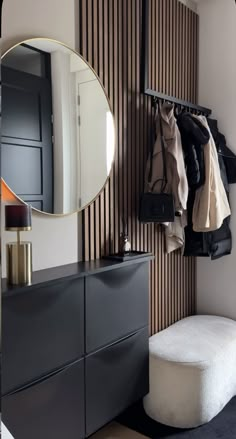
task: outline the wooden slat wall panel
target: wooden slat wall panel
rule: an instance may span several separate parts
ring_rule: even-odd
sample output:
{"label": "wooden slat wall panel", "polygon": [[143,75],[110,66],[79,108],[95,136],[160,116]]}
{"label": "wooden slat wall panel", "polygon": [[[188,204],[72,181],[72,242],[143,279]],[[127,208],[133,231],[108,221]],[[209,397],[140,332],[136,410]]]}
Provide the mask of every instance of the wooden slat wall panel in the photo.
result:
{"label": "wooden slat wall panel", "polygon": [[[151,263],[150,276],[150,334],[156,333],[178,320],[195,312],[195,258],[183,258],[179,251],[167,256],[165,252],[165,241],[162,227],[154,224],[146,225],[140,224],[138,219],[139,198],[144,186],[144,173],[151,133],[152,116],[150,99],[140,94],[140,81],[142,6],[142,0],[79,0],[80,28],[79,51],[91,64],[97,72],[108,94],[114,114],[116,129],[116,156],[110,178],[103,192],[91,206],[83,212],[84,236],[84,260],[99,258],[105,254],[118,251],[120,234],[124,221],[128,227],[128,232],[134,249],[154,252],[155,260]],[[197,95],[198,37],[198,16],[177,0],[150,0],[149,31],[149,87],[161,92],[195,102]]]}

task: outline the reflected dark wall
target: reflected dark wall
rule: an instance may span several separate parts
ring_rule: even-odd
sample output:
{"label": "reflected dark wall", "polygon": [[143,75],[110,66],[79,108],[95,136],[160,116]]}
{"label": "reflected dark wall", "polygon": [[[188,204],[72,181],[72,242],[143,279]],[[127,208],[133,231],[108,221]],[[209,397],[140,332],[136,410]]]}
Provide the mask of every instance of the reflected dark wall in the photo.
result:
{"label": "reflected dark wall", "polygon": [[[42,77],[29,73],[30,62],[30,58],[27,54],[22,58],[16,54],[16,66],[20,66],[20,70],[2,65],[2,177],[14,193],[27,203],[38,209],[49,213],[53,213],[53,162],[51,114],[52,114],[51,81],[46,77]],[[11,56],[8,65],[15,67],[13,55]],[[26,69],[24,64],[19,64],[26,59]],[[40,72],[44,69],[40,68]]]}

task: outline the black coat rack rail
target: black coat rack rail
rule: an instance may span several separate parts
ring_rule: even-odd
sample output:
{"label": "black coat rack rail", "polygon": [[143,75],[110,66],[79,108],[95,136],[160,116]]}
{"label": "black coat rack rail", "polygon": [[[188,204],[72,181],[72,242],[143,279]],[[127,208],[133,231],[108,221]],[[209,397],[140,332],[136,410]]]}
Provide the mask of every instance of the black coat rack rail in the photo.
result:
{"label": "black coat rack rail", "polygon": [[141,92],[146,95],[152,97],[152,102],[154,106],[158,102],[169,102],[175,105],[179,109],[186,109],[187,111],[208,116],[212,113],[211,109],[198,105],[192,103],[184,100],[179,99],[175,97],[164,94],[151,89],[148,87],[149,69],[149,40],[148,36],[149,20],[149,4],[150,0],[143,0],[142,5],[142,15],[143,19],[142,24],[142,45],[141,68]]}
{"label": "black coat rack rail", "polygon": [[155,91],[150,89],[146,89],[144,92],[145,95],[153,97],[152,98],[152,104],[154,107],[158,103],[169,102],[175,105],[179,111],[183,110],[200,115],[205,115],[206,117],[210,116],[212,112],[211,109],[194,104],[188,101],[186,101],[170,96]]}

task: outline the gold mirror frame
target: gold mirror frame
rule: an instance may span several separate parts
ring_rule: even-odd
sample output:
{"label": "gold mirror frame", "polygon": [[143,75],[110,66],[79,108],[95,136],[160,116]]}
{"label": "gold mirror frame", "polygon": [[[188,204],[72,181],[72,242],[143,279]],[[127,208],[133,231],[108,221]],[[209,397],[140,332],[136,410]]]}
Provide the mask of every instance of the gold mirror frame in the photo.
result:
{"label": "gold mirror frame", "polygon": [[[75,50],[70,47],[66,44],[58,40],[50,38],[42,37],[37,37],[26,39],[15,44],[8,49],[2,54],[1,59],[4,59],[7,54],[15,48],[23,44],[24,44],[36,41],[47,41],[61,45],[75,54],[84,62],[96,77],[102,89],[108,104],[112,118],[113,129],[114,135],[114,139],[113,158],[111,162],[111,168],[103,186],[94,198],[88,203],[83,207],[76,210],[72,212],[59,214],[55,214],[42,211],[32,206],[32,210],[40,214],[45,215],[51,217],[63,217],[73,215],[81,212],[87,208],[94,203],[94,202],[99,196],[103,191],[110,177],[114,164],[116,152],[116,136],[114,116],[112,110],[108,95],[98,75],[93,68],[86,59]],[[28,205],[28,203],[23,200],[18,196],[14,192],[8,185],[5,180],[1,176],[1,182],[3,182],[7,188],[11,193],[20,203]]]}

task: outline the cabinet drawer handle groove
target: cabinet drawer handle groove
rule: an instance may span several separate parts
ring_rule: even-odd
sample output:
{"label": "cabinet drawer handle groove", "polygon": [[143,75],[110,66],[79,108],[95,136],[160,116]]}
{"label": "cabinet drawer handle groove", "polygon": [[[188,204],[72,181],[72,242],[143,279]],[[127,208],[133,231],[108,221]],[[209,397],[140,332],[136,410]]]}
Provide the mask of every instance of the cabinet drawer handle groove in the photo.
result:
{"label": "cabinet drawer handle groove", "polygon": [[94,354],[104,350],[104,349],[109,348],[115,347],[115,346],[120,344],[132,338],[134,338],[142,331],[148,327],[146,326],[140,328],[134,332],[113,342],[102,346],[100,347],[99,348],[87,353],[86,357],[88,357]]}
{"label": "cabinet drawer handle groove", "polygon": [[2,396],[7,396],[7,397],[18,394],[43,383],[50,379],[62,374],[66,371],[77,362],[78,361],[71,363],[68,365],[64,366],[59,369],[40,378],[30,383],[25,385]]}

